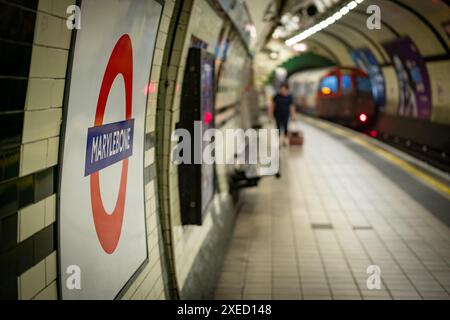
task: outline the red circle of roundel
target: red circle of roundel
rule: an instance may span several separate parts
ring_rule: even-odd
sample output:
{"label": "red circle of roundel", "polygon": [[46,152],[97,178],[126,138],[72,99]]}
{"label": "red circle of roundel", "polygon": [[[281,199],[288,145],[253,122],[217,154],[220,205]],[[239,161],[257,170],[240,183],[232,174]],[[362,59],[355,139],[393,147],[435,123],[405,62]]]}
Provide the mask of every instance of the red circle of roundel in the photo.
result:
{"label": "red circle of roundel", "polygon": [[[91,201],[94,222],[97,235],[100,243],[103,249],[106,253],[111,254],[115,251],[118,245],[121,234],[124,214],[126,195],[128,171],[128,159],[122,160],[122,167],[118,197],[113,212],[110,214],[105,210],[101,196],[99,172],[93,173],[90,177]],[[123,35],[118,41],[110,57],[103,79],[98,100],[94,126],[99,126],[103,125],[106,104],[114,81],[118,75],[122,75],[125,83],[126,105],[125,110],[126,116],[126,120],[130,120],[132,116],[132,99],[133,77],[133,56],[131,38],[127,35]]]}

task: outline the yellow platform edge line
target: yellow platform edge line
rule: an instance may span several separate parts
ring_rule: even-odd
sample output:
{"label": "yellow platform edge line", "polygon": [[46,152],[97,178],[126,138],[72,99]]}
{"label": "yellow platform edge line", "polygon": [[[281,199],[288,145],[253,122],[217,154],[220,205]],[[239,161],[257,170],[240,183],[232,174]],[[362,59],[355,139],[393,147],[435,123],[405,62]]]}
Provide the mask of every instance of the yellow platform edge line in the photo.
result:
{"label": "yellow platform edge line", "polygon": [[306,122],[312,123],[312,124],[325,129],[350,140],[368,149],[382,158],[400,168],[413,176],[417,179],[441,192],[450,198],[450,187],[424,172],[418,169],[399,157],[379,147],[374,145],[360,137],[358,137],[354,134],[350,133],[345,130],[319,120],[307,119],[305,118]]}

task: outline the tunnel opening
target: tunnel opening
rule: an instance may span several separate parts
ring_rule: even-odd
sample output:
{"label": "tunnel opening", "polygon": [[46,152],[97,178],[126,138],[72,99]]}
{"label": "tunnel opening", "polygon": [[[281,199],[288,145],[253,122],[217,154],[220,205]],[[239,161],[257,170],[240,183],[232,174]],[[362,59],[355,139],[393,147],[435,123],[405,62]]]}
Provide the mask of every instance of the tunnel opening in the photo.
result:
{"label": "tunnel opening", "polygon": [[370,80],[369,75],[360,69],[351,67],[327,67],[325,68],[315,68],[311,70],[302,70],[298,72],[293,72],[288,79],[291,90],[293,96],[299,112],[324,119],[344,125],[359,131],[367,131],[372,129],[377,119],[378,110],[373,95],[372,84]]}

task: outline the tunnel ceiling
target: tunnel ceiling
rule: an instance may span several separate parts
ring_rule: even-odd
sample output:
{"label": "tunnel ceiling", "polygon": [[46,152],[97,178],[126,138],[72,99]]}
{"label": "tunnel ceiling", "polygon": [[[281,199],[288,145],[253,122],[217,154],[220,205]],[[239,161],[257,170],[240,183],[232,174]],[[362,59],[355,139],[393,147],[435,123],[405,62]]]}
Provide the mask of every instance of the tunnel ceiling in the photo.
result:
{"label": "tunnel ceiling", "polygon": [[264,39],[270,34],[273,22],[274,15],[276,15],[279,9],[279,4],[271,0],[245,0],[256,29],[256,33],[257,37],[256,42],[256,47],[259,48],[264,44]]}
{"label": "tunnel ceiling", "polygon": [[[444,24],[450,21],[450,6],[448,1],[438,0],[366,0],[355,9],[333,24],[303,41],[315,52],[325,56],[339,65],[354,65],[349,52],[355,49],[368,48],[373,52],[380,65],[391,65],[391,58],[382,45],[397,38],[406,37],[411,38],[426,61],[437,61],[449,59],[450,55],[450,38],[445,31]],[[328,17],[350,1],[321,1],[332,4],[322,13],[318,13],[317,18],[310,20],[309,25],[291,34],[291,36],[295,35]],[[377,5],[381,10],[381,30],[369,30],[365,24],[370,15],[366,13],[366,8],[370,5]],[[298,14],[298,8],[314,1],[293,1],[287,0],[283,15],[291,10],[290,14]],[[270,39],[268,45],[275,41],[283,43],[288,37],[278,39]],[[290,57],[296,53],[280,55]],[[285,46],[287,51],[294,51],[290,48]],[[275,65],[279,65],[284,61],[278,61]]]}
{"label": "tunnel ceiling", "polygon": [[[317,54],[311,52],[295,56],[289,59],[279,66],[287,71],[287,75],[288,77],[293,74],[297,72],[312,69],[326,67],[335,66],[336,64],[331,60]],[[267,82],[272,82],[274,76],[273,72]]]}

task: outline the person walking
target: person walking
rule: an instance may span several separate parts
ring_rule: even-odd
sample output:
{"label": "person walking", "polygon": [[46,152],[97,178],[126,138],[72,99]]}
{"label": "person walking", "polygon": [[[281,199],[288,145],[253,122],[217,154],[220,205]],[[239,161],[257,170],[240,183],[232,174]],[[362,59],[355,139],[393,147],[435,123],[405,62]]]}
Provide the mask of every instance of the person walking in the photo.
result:
{"label": "person walking", "polygon": [[289,120],[292,118],[295,122],[296,118],[296,107],[292,96],[289,91],[289,87],[287,83],[283,83],[280,87],[278,93],[274,97],[269,107],[269,119],[275,119],[276,124],[278,129],[280,133],[280,145],[289,145]]}

